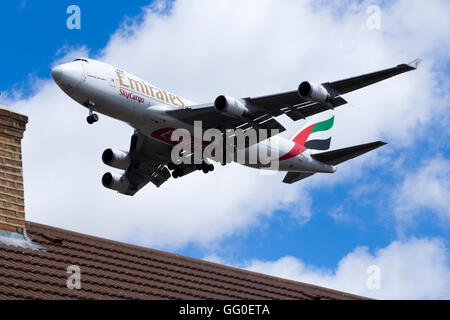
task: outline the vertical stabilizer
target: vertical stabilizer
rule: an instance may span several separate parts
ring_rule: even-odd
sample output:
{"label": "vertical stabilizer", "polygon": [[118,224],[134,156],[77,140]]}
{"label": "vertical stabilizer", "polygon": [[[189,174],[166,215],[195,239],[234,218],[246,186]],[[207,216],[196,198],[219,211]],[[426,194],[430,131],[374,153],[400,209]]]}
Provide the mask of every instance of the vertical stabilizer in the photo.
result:
{"label": "vertical stabilizer", "polygon": [[329,119],[311,124],[308,124],[299,132],[290,139],[295,143],[303,146],[308,149],[321,150],[329,150],[331,143],[331,130],[334,125],[334,121],[335,117],[333,116],[329,118]]}

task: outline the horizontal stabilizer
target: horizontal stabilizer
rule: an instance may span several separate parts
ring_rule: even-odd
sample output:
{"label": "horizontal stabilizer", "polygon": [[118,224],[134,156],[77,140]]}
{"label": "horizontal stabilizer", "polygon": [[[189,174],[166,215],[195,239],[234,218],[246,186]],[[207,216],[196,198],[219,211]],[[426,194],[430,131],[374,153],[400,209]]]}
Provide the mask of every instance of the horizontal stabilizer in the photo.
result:
{"label": "horizontal stabilizer", "polygon": [[298,172],[288,172],[285,177],[283,181],[284,183],[291,184],[306,178],[311,176],[315,174],[314,173]]}
{"label": "horizontal stabilizer", "polygon": [[386,144],[387,143],[380,141],[364,144],[350,147],[311,155],[315,159],[319,161],[333,166],[354,158],[361,155],[378,148]]}

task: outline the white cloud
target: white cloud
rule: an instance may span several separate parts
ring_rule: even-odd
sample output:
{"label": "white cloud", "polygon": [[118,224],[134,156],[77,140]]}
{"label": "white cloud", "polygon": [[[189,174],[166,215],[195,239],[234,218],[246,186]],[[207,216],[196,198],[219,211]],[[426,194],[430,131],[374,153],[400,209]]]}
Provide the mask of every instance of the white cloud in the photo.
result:
{"label": "white cloud", "polygon": [[351,221],[351,217],[350,215],[342,205],[332,209],[329,213],[329,215],[335,222],[340,223],[345,223]]}
{"label": "white cloud", "polygon": [[[300,259],[290,256],[286,256],[274,261],[253,260],[239,266],[249,270],[334,289],[376,299],[450,299],[450,270],[448,252],[441,240],[433,239],[410,239],[406,241],[395,241],[386,247],[377,250],[372,254],[367,247],[359,247],[355,249],[340,260],[335,270],[317,268],[307,264]],[[371,281],[372,272],[367,272],[369,266],[377,266],[380,273],[380,289],[369,289]],[[225,263],[219,256],[209,256],[210,261]],[[367,284],[369,279],[369,288]]]}
{"label": "white cloud", "polygon": [[[367,30],[365,21],[367,4],[353,4],[346,9],[329,9],[311,1],[209,1],[194,0],[173,2],[170,12],[146,8],[140,23],[129,23],[115,33],[99,58],[129,71],[159,86],[201,102],[212,101],[217,95],[252,96],[293,89],[303,80],[328,81],[372,71],[422,56],[426,61],[420,70],[347,96],[356,107],[346,106],[337,111],[335,145],[340,146],[366,142],[384,137],[398,145],[406,145],[414,140],[416,129],[441,114],[446,105],[436,94],[435,56],[449,47],[448,30],[449,2],[398,1],[383,11],[382,31]],[[260,217],[270,215],[275,208],[297,208],[292,217],[303,224],[311,215],[311,203],[307,187],[325,183],[341,182],[358,172],[356,168],[373,154],[354,161],[351,170],[346,164],[335,176],[324,175],[290,186],[281,183],[282,176],[260,176],[257,171],[233,165],[222,168],[207,176],[197,173],[179,180],[169,182],[159,189],[149,186],[132,199],[104,190],[100,183],[100,176],[109,169],[101,164],[101,152],[108,147],[128,148],[132,129],[123,124],[102,116],[100,122],[90,128],[84,121],[88,111],[73,102],[49,81],[40,85],[40,91],[30,98],[7,101],[8,105],[28,115],[30,120],[24,141],[24,162],[27,216],[31,220],[116,239],[130,241],[152,246],[176,247],[191,242],[205,244],[258,224]],[[297,130],[303,123],[290,123],[290,130]],[[420,23],[427,15],[433,23]],[[88,52],[88,47],[76,51]]]}
{"label": "white cloud", "polygon": [[403,223],[412,222],[413,218],[422,212],[426,212],[427,215],[436,214],[439,218],[445,222],[450,222],[450,160],[441,157],[428,160],[421,166],[406,174],[404,179],[396,190],[392,197],[395,215],[398,220]]}

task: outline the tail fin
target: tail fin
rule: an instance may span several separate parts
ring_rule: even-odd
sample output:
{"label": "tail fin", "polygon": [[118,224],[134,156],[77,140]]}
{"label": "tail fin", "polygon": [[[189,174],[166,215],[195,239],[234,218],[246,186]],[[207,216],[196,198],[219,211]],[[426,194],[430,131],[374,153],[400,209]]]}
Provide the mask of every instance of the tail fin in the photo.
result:
{"label": "tail fin", "polygon": [[334,115],[332,117],[324,121],[319,122],[311,124],[307,124],[302,130],[292,137],[292,141],[297,144],[304,146],[308,149],[321,150],[329,150],[331,143],[331,130],[334,124]]}

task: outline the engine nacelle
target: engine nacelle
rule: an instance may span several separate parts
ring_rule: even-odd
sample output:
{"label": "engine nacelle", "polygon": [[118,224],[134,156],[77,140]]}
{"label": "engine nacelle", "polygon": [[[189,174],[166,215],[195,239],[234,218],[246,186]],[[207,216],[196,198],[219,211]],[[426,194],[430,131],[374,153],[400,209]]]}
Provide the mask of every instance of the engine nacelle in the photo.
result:
{"label": "engine nacelle", "polygon": [[331,98],[330,94],[327,90],[323,85],[305,81],[300,84],[298,88],[298,92],[299,96],[305,100],[310,101],[322,103],[329,102],[330,98]]}
{"label": "engine nacelle", "polygon": [[103,152],[102,157],[102,161],[107,165],[115,168],[124,170],[128,169],[128,168],[130,164],[130,158],[128,154],[128,153],[119,150],[113,149],[107,149]]}
{"label": "engine nacelle", "polygon": [[222,95],[218,97],[217,97],[214,103],[215,107],[218,112],[223,113],[230,117],[239,118],[248,114],[249,112],[244,102],[235,98],[230,97]]}
{"label": "engine nacelle", "polygon": [[124,176],[126,175],[121,175],[114,173],[112,173],[108,172],[103,175],[102,179],[102,183],[104,187],[123,193],[127,191],[130,185],[128,179]]}

